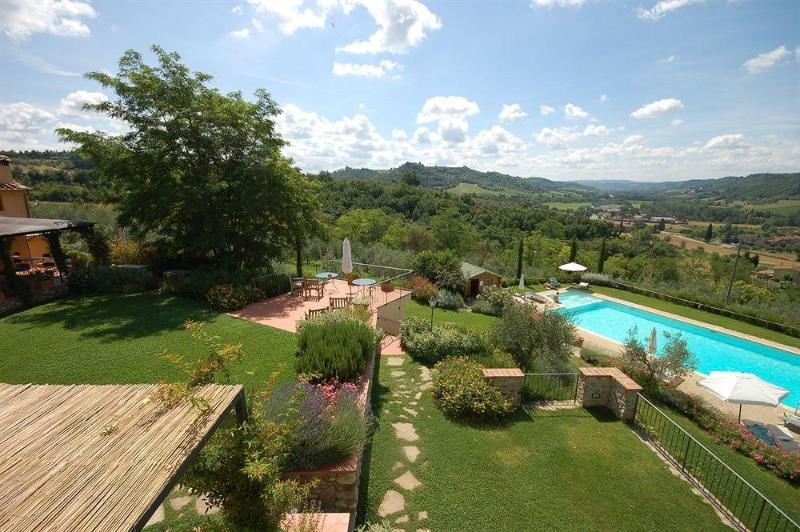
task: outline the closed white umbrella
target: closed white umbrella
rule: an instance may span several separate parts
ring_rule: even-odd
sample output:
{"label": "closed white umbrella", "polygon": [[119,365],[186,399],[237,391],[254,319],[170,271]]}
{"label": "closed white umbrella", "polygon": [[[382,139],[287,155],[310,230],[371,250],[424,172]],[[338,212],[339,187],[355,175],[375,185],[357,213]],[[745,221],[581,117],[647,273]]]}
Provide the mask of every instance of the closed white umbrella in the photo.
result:
{"label": "closed white umbrella", "polygon": [[349,239],[345,238],[343,242],[342,253],[342,272],[346,274],[350,274],[353,270],[351,252],[351,247]]}
{"label": "closed white umbrella", "polygon": [[519,287],[520,289],[524,289],[525,288],[524,273],[522,272],[521,271],[519,283]]}
{"label": "closed white umbrella", "polygon": [[572,262],[559,266],[559,270],[567,272],[582,272],[588,270],[588,268],[580,264],[573,262]]}
{"label": "closed white umbrella", "polygon": [[655,328],[654,326],[651,332],[648,347],[648,351],[650,354],[654,354],[657,350],[657,333]]}
{"label": "closed white umbrella", "polygon": [[725,401],[740,405],[739,412],[739,423],[741,419],[742,404],[770,406],[778,406],[781,400],[789,394],[788,390],[770,383],[753,374],[737,372],[712,371],[707,378],[699,382],[699,385],[707,389]]}

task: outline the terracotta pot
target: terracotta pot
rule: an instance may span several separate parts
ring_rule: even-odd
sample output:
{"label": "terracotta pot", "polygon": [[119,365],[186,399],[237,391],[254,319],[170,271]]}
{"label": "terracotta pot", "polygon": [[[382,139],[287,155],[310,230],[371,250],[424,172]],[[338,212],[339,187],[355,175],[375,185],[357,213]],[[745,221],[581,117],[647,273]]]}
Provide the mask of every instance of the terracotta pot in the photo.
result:
{"label": "terracotta pot", "polygon": [[393,283],[389,282],[383,282],[385,283],[381,283],[380,287],[383,292],[391,292],[395,289]]}

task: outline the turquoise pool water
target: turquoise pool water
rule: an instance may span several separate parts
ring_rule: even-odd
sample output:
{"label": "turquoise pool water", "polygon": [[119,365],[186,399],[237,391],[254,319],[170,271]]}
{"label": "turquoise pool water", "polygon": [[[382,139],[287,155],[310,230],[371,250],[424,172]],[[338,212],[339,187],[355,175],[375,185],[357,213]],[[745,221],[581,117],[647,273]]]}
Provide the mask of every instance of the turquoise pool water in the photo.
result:
{"label": "turquoise pool water", "polygon": [[794,408],[800,401],[800,355],[670,318],[622,304],[597,298],[585,293],[576,291],[567,291],[559,294],[560,302],[566,307],[561,311],[570,313],[578,326],[621,343],[626,339],[628,331],[636,325],[642,341],[647,345],[651,331],[655,327],[657,332],[659,349],[666,341],[665,332],[672,335],[680,333],[687,341],[688,347],[698,360],[697,370],[705,374],[715,370],[749,372],[790,391],[783,403]]}

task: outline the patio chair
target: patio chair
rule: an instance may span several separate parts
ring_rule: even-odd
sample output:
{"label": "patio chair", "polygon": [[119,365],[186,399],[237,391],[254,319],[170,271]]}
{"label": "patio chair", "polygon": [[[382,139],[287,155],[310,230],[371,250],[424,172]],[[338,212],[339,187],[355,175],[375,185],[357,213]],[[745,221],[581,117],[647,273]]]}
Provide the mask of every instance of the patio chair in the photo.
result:
{"label": "patio chair", "polygon": [[303,287],[304,279],[301,277],[293,277],[289,276],[291,291],[292,296],[293,295],[298,293],[303,294]]}
{"label": "patio chair", "polygon": [[793,432],[800,433],[800,416],[788,413],[784,413],[784,423],[787,428]]}
{"label": "patio chair", "polygon": [[560,284],[557,278],[550,278],[545,284],[545,286],[549,289],[551,289],[560,288]]}
{"label": "patio chair", "polygon": [[329,303],[329,310],[341,310],[345,309],[349,306],[352,299],[351,297],[346,296],[344,297],[331,297]]}
{"label": "patio chair", "polygon": [[305,299],[310,299],[313,293],[318,301],[323,298],[324,292],[324,287],[321,281],[317,279],[305,279],[303,282],[303,290]]}
{"label": "patio chair", "polygon": [[785,433],[777,426],[769,424],[765,426],[772,436],[777,446],[781,449],[787,452],[796,452],[800,451],[800,445],[790,436]]}
{"label": "patio chair", "polygon": [[324,315],[325,314],[331,310],[327,307],[319,309],[309,309],[305,314],[305,319],[308,319]]}

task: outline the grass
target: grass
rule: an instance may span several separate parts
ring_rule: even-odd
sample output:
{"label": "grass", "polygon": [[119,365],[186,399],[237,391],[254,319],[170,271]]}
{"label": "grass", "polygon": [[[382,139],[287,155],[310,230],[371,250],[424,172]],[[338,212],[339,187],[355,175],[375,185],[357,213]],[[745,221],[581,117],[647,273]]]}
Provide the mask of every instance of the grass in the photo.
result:
{"label": "grass", "polygon": [[773,341],[800,349],[800,338],[794,337],[728,317],[719,315],[647,296],[609,287],[592,286],[592,291],[627,301],[703,322]]}
{"label": "grass", "polygon": [[474,183],[470,183],[460,182],[457,186],[447,189],[446,192],[452,193],[458,195],[472,194],[490,196],[504,195],[508,193],[502,191],[485,189]]}
{"label": "grass", "polygon": [[[434,311],[434,324],[451,323],[473,331],[489,331],[498,319],[497,317],[465,311],[455,311],[436,308]],[[411,299],[406,305],[406,317],[417,317],[430,320],[431,316],[431,310],[429,306],[421,304]]]}
{"label": "grass", "polygon": [[576,210],[582,207],[587,207],[592,205],[591,202],[548,202],[544,205],[559,210]]}
{"label": "grass", "polygon": [[698,426],[691,420],[679,413],[663,405],[658,407],[685,430],[713,452],[718,457],[780,508],[795,520],[800,522],[800,485],[793,485],[760,466],[751,458],[732,449],[728,446],[715,443],[712,436]]}
{"label": "grass", "polygon": [[800,211],[800,199],[783,199],[772,203],[762,204],[756,204],[750,203],[745,206],[758,211],[765,211],[779,214],[788,215]]}
{"label": "grass", "polygon": [[[420,412],[412,421],[421,440],[415,443],[422,452],[410,469],[422,484],[412,493],[405,492],[406,514],[411,518],[405,529],[460,530],[517,530],[526,528],[548,530],[614,529],[647,530],[724,530],[723,526],[709,505],[691,491],[689,485],[670,473],[664,463],[623,423],[613,419],[606,412],[577,409],[557,411],[520,411],[509,424],[497,427],[470,426],[449,420],[434,406],[429,392],[424,392],[415,408]],[[392,425],[399,420],[400,407],[390,403],[399,383],[392,375],[383,361],[373,399],[378,426],[368,451],[362,479],[359,520],[378,522],[377,510],[386,491],[398,488],[392,480],[404,472],[406,466],[395,468],[396,463],[406,464],[400,441],[396,439]],[[407,360],[402,368],[409,375],[417,375],[419,370],[415,363]],[[419,511],[428,511],[429,519],[422,521],[417,519]],[[392,521],[403,514],[392,515]]]}
{"label": "grass", "polygon": [[194,357],[201,355],[201,345],[182,329],[186,319],[207,322],[207,331],[220,336],[224,342],[242,343],[245,356],[231,368],[231,382],[244,384],[248,391],[265,382],[275,370],[293,376],[296,339],[294,334],[215,313],[188,299],[149,293],[63,299],[0,319],[0,382],[15,383],[90,384],[153,383],[180,379],[180,371],[156,354],[166,350]]}

